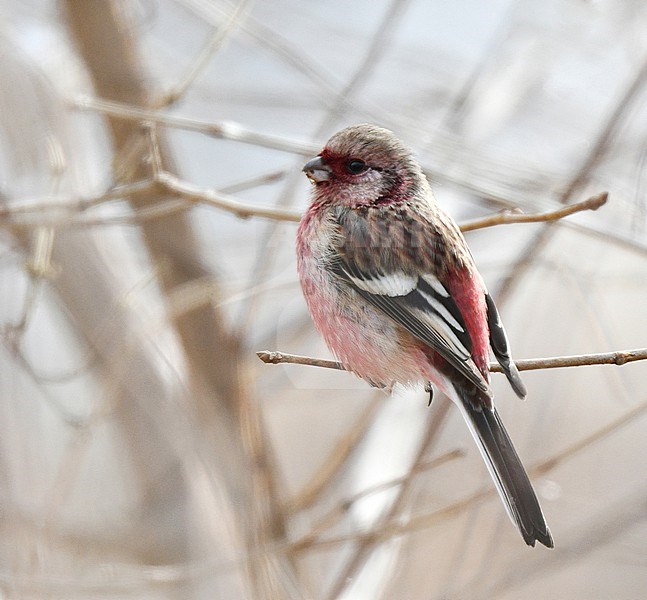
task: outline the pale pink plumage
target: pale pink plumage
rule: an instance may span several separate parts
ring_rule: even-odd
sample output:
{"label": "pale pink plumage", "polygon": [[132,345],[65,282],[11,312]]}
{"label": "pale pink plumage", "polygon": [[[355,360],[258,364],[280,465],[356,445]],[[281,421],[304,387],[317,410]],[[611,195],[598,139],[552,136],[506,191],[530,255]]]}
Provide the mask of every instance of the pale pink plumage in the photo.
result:
{"label": "pale pink plumage", "polygon": [[[315,325],[333,354],[351,371],[370,382],[383,384],[388,387],[395,382],[406,384],[424,383],[430,381],[449,395],[444,375],[440,376],[434,363],[442,359],[430,353],[429,348],[372,306],[368,304],[351,289],[339,289],[330,273],[322,266],[320,257],[325,253],[325,247],[334,233],[334,227],[321,205],[313,204],[302,218],[297,235],[297,252],[298,268],[303,292]],[[450,291],[470,319],[466,323],[473,337],[475,362],[488,381],[490,376],[487,369],[489,349],[482,282],[474,267],[471,265],[463,270],[465,275],[451,281]]]}

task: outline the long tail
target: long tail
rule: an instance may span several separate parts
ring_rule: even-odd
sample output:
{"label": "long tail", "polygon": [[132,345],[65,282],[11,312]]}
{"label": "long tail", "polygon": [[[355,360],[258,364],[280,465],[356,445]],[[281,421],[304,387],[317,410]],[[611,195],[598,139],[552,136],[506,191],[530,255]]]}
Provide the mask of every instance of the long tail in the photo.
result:
{"label": "long tail", "polygon": [[536,540],[547,547],[554,548],[554,543],[537,498],[527,474],[495,409],[486,407],[477,407],[458,389],[456,389],[461,400],[459,406],[482,455],[510,517],[517,526],[526,543],[534,547]]}

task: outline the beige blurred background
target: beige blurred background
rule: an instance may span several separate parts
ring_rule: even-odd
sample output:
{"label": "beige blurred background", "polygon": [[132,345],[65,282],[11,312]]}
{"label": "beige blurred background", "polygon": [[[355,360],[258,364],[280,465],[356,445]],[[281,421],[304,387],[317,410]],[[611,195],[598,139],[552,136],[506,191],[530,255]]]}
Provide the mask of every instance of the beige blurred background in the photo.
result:
{"label": "beige blurred background", "polygon": [[10,599],[503,599],[635,599],[647,597],[647,362],[526,372],[529,400],[519,402],[499,374],[492,377],[500,411],[536,486],[557,547],[528,549],[508,520],[459,413],[438,396],[429,409],[424,391],[397,389],[391,399],[344,372],[298,365],[264,365],[255,355],[259,349],[330,358],[309,320],[295,274],[293,217],[307,205],[308,185],[299,168],[336,129],[367,120],[391,128],[417,151],[440,201],[460,222],[512,208],[531,213],[550,211],[608,189],[608,205],[551,223],[502,225],[468,233],[468,241],[505,321],[517,359],[607,352],[647,347],[647,3],[636,1],[327,0],[6,0],[0,10],[0,334],[0,597]]}

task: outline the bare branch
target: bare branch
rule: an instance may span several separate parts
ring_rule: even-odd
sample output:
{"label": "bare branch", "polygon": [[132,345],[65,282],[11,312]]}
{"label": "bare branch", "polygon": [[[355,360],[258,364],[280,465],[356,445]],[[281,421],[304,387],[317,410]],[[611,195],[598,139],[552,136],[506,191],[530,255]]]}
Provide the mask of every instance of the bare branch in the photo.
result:
{"label": "bare branch", "polygon": [[589,151],[580,167],[576,172],[560,196],[561,203],[565,203],[589,181],[593,172],[608,154],[610,147],[638,98],[643,92],[647,79],[647,57],[643,57],[643,62],[619,101],[615,106],[611,114],[595,140],[589,147]]}
{"label": "bare branch", "polygon": [[271,172],[266,173],[255,176],[227,185],[220,189],[221,193],[233,194],[253,188],[270,184],[280,181],[286,176],[287,172],[286,170],[276,170]]}
{"label": "bare branch", "polygon": [[244,22],[248,15],[249,9],[253,2],[249,0],[241,0],[229,14],[224,24],[216,26],[211,38],[203,48],[183,78],[153,103],[153,107],[160,108],[168,106],[181,99],[193,83],[200,75],[234,30]]}
{"label": "bare branch", "polygon": [[[232,213],[241,218],[260,217],[279,221],[300,222],[301,212],[281,208],[257,206],[243,202],[222,191],[196,186],[161,169],[156,151],[155,134],[151,128],[150,133],[152,139],[153,177],[114,187],[101,194],[87,198],[45,199],[21,202],[17,205],[0,207],[0,218],[7,218],[6,227],[56,227],[60,228],[120,225],[141,223],[148,220],[162,218],[187,209],[193,204],[204,204]],[[464,232],[502,224],[524,223],[552,221],[586,210],[596,210],[607,202],[608,192],[602,192],[586,200],[555,211],[528,215],[505,212],[465,223],[460,227]],[[95,218],[85,217],[74,218],[87,210],[110,202],[119,201],[134,193],[151,191],[155,185],[173,195],[175,199],[138,209],[129,214]],[[285,174],[281,170],[254,178],[231,187],[233,191],[277,181]]]}
{"label": "bare branch", "polygon": [[0,219],[6,218],[14,220],[19,219],[33,215],[35,224],[39,226],[47,225],[47,222],[36,221],[37,217],[41,216],[43,212],[58,213],[56,212],[81,213],[90,208],[106,203],[123,200],[131,194],[150,190],[154,182],[148,178],[136,182],[115,186],[100,194],[83,198],[61,198],[57,196],[42,196],[35,200],[12,201],[11,205],[0,206]]}
{"label": "bare branch", "polygon": [[[615,365],[620,366],[630,362],[638,361],[647,359],[647,348],[593,354],[577,355],[557,357],[534,359],[525,359],[514,362],[520,371],[570,367],[600,365]],[[490,372],[502,372],[500,365],[496,363],[490,365]]]}
{"label": "bare branch", "polygon": [[[566,204],[573,196],[590,178],[592,173],[607,154],[611,143],[616,136],[636,98],[642,90],[647,76],[647,61],[646,59],[620,100],[616,105],[609,118],[591,146],[588,154],[581,166],[572,176],[559,198],[561,203]],[[555,234],[554,221],[542,227],[540,231],[528,245],[523,253],[510,268],[508,274],[501,284],[497,293],[500,302],[510,296],[538,255],[544,249]]]}
{"label": "bare branch", "polygon": [[284,508],[286,514],[293,514],[311,507],[323,492],[343,469],[358,444],[365,436],[369,427],[373,424],[375,415],[381,406],[381,402],[371,402],[365,411],[342,437],[322,465],[294,498],[287,502]]}
{"label": "bare branch", "polygon": [[[619,366],[628,363],[647,359],[647,348],[602,353],[531,359],[523,359],[514,362],[520,371],[582,366],[603,365],[615,365]],[[345,367],[339,362],[332,360],[314,358],[284,353],[277,351],[257,351],[257,355],[262,362],[269,364],[296,364],[341,370]],[[502,369],[498,363],[490,363],[489,368],[491,372],[501,373]]]}
{"label": "bare branch", "polygon": [[[430,527],[449,518],[454,517],[475,505],[496,494],[494,487],[490,486],[480,489],[471,495],[432,512],[415,515],[405,522],[393,520],[373,529],[344,534],[327,538],[313,538],[309,536],[296,541],[294,545],[295,550],[301,552],[316,548],[333,547],[345,542],[359,542],[365,540],[376,542],[404,535]],[[620,430],[626,425],[632,422],[647,409],[647,402],[642,402],[614,421],[595,431],[590,435],[545,460],[538,463],[529,469],[529,475],[534,476],[544,476],[559,465],[576,455],[583,450],[592,446],[602,439]]]}
{"label": "bare branch", "polygon": [[[0,219],[6,218],[5,226],[14,228],[19,227],[52,227],[61,228],[140,224],[146,221],[163,218],[185,210],[196,204],[208,205],[232,213],[241,218],[257,217],[290,222],[299,222],[302,213],[285,209],[257,206],[245,203],[223,192],[195,186],[165,171],[159,171],[154,174],[154,178],[146,179],[129,184],[117,186],[99,195],[83,199],[66,198],[59,201],[55,199],[20,203],[17,207],[0,207]],[[92,218],[81,214],[91,208],[114,201],[123,201],[129,194],[151,191],[156,185],[175,197],[143,208],[136,209],[126,214],[106,217]],[[273,172],[236,185],[234,189],[242,189],[275,181],[282,176],[282,172]],[[158,165],[153,152],[153,165]]]}
{"label": "bare branch", "polygon": [[292,550],[298,552],[317,542],[326,531],[331,530],[352,507],[358,501],[371,495],[405,484],[410,478],[435,468],[449,461],[464,457],[466,453],[460,449],[456,449],[443,454],[435,459],[425,461],[414,464],[411,471],[405,475],[368,487],[348,498],[344,499],[337,504],[318,521],[307,533],[292,544]]}
{"label": "bare branch", "polygon": [[235,198],[222,194],[210,189],[200,188],[182,180],[167,172],[162,172],[156,175],[156,182],[169,192],[193,203],[205,204],[231,212],[237,216],[243,218],[254,216],[286,221],[298,222],[302,215],[298,212],[279,208],[255,206],[243,203]]}
{"label": "bare branch", "polygon": [[46,227],[41,227],[36,230],[35,240],[31,249],[32,257],[24,264],[29,277],[29,284],[19,319],[14,323],[3,326],[2,331],[14,354],[17,355],[20,350],[21,337],[28,327],[35,312],[42,287],[43,280],[54,277],[58,271],[57,267],[52,263],[52,254],[55,233],[53,229]]}
{"label": "bare branch", "polygon": [[504,224],[521,223],[532,223],[552,221],[558,220],[575,213],[587,210],[596,210],[605,204],[608,199],[608,192],[602,192],[587,199],[581,202],[575,203],[554,211],[542,213],[530,214],[530,215],[508,211],[464,223],[460,227],[463,232]]}
{"label": "bare branch", "polygon": [[289,364],[298,364],[340,370],[346,370],[340,362],[327,359],[320,359],[303,356],[284,353],[277,351],[258,351],[256,353],[260,360],[267,364],[278,364],[282,363]]}
{"label": "bare branch", "polygon": [[163,126],[197,132],[217,138],[237,141],[310,157],[321,149],[318,145],[291,140],[285,137],[260,133],[248,129],[238,123],[230,121],[214,122],[182,117],[172,116],[160,111],[142,108],[122,102],[86,97],[81,97],[71,103],[76,108],[82,110],[93,110],[114,118],[129,121],[135,121],[141,124],[148,122]]}

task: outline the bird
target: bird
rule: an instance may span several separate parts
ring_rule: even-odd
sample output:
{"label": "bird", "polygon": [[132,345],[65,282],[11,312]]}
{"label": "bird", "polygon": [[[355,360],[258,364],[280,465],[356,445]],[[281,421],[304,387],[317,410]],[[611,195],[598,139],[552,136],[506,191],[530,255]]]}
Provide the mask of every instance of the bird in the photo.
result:
{"label": "bird", "polygon": [[446,395],[458,406],[483,458],[507,512],[528,546],[534,546],[536,541],[551,549],[555,545],[533,487],[493,402],[489,371],[489,357],[491,349],[515,393],[523,400],[528,392],[512,359],[509,342],[496,305],[489,294],[462,233],[452,217],[437,204],[428,181],[411,150],[390,131],[372,124],[357,124],[334,133],[318,155],[304,165],[303,171],[312,184],[311,200],[298,225],[296,237],[297,270],[303,294],[315,326],[330,349],[345,368],[374,386],[390,390],[394,384],[432,386]]}

